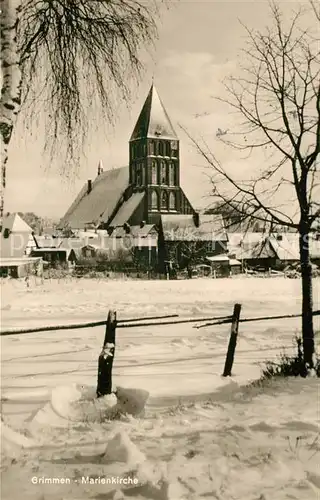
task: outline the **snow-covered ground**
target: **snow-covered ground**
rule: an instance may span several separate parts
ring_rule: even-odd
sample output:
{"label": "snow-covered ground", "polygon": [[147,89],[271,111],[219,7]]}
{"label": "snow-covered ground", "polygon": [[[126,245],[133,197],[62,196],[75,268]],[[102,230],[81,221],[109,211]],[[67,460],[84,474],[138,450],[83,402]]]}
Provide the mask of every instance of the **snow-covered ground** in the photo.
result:
{"label": "snow-covered ground", "polygon": [[[300,319],[241,324],[232,380],[221,378],[231,325],[195,329],[193,324],[118,329],[113,383],[118,387],[142,389],[150,392],[144,416],[135,416],[102,423],[106,402],[95,402],[94,395],[97,373],[97,360],[104,336],[104,327],[2,337],[2,424],[4,466],[2,498],[63,499],[94,498],[98,499],[143,498],[170,500],[210,498],[244,500],[301,498],[310,500],[320,493],[320,477],[315,466],[319,458],[316,438],[319,431],[319,396],[317,382],[312,379],[273,384],[265,390],[243,388],[242,384],[259,377],[261,363],[276,356],[283,347],[290,351],[294,334],[299,331]],[[28,289],[24,281],[8,281],[2,284],[1,315],[2,329],[105,319],[109,309],[117,309],[118,319],[161,314],[177,314],[188,317],[231,315],[234,302],[242,303],[242,317],[297,313],[301,310],[300,280],[235,278],[220,280],[203,279],[180,281],[129,281],[64,280],[41,283],[31,282]],[[139,485],[128,490],[128,486],[83,483],[81,477],[124,476],[129,472],[137,478]],[[32,477],[62,477],[72,479],[68,484],[32,484]],[[314,281],[314,306],[319,309],[320,279]],[[320,331],[319,316],[316,320],[316,329]]]}

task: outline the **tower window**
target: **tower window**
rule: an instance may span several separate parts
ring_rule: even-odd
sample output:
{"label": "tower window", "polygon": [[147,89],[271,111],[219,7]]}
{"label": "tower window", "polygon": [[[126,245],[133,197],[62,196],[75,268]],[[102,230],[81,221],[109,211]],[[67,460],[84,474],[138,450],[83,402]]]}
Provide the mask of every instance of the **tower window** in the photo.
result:
{"label": "tower window", "polygon": [[169,197],[169,209],[171,210],[175,210],[176,208],[176,194],[174,192],[170,192]]}
{"label": "tower window", "polygon": [[171,145],[170,143],[171,149],[171,156],[177,158],[178,156],[178,142],[176,141],[171,141]]}
{"label": "tower window", "polygon": [[168,201],[167,192],[165,191],[163,191],[161,195],[161,209],[163,210],[167,210],[168,208]]}
{"label": "tower window", "polygon": [[171,153],[170,148],[170,142],[167,141],[165,144],[165,156],[171,157],[170,156]]}
{"label": "tower window", "polygon": [[151,196],[151,209],[154,210],[158,210],[158,195],[156,191],[152,191]]}
{"label": "tower window", "polygon": [[142,184],[142,177],[141,166],[139,163],[136,168],[136,185],[139,186]]}
{"label": "tower window", "polygon": [[160,156],[164,156],[164,145],[162,141],[159,141],[158,144],[158,153]]}
{"label": "tower window", "polygon": [[170,186],[174,186],[176,184],[175,179],[175,167],[174,163],[171,162],[169,166],[169,184]]}
{"label": "tower window", "polygon": [[160,169],[161,183],[162,184],[166,185],[167,183],[167,173],[166,164],[162,161],[160,165]]}
{"label": "tower window", "polygon": [[142,185],[145,185],[146,183],[145,173],[146,173],[145,169],[144,164],[141,164],[141,177]]}
{"label": "tower window", "polygon": [[157,165],[155,161],[153,161],[151,165],[151,183],[154,185],[158,184],[157,183]]}

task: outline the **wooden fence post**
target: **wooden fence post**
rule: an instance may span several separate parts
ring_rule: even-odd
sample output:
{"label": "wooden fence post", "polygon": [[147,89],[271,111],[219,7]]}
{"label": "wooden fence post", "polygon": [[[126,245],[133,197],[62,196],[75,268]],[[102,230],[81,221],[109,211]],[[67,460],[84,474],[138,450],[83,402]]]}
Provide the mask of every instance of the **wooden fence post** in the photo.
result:
{"label": "wooden fence post", "polygon": [[112,371],[113,363],[115,352],[116,320],[116,311],[111,311],[111,309],[108,313],[105,336],[103,346],[98,361],[98,371],[97,394],[98,398],[107,394],[111,394],[112,390]]}
{"label": "wooden fence post", "polygon": [[231,331],[228,348],[224,369],[223,375],[224,377],[231,376],[232,367],[233,365],[236,346],[237,342],[237,338],[239,326],[239,322],[241,310],[241,304],[235,304],[232,318]]}

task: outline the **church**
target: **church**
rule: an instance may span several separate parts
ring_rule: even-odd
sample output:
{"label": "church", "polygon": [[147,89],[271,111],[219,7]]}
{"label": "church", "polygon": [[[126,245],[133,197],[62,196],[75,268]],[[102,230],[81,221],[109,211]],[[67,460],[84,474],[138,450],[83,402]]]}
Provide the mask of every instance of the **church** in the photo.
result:
{"label": "church", "polygon": [[101,162],[98,169],[96,180],[88,180],[76,199],[60,222],[60,226],[68,226],[72,229],[98,228],[103,229],[121,226],[125,223],[132,225],[139,225],[143,220],[147,224],[158,224],[160,220],[160,215],[165,213],[180,214],[194,214],[194,209],[184,193],[180,185],[180,150],[179,140],[168,115],[154,85],[152,85],[134,129],[129,142],[129,167],[125,167],[104,171]]}
{"label": "church", "polygon": [[[134,233],[136,237],[142,232],[146,234],[147,229],[157,232],[162,250],[167,242],[172,245],[178,241],[200,241],[212,249],[213,243],[227,240],[226,232],[224,231],[222,217],[210,215],[200,215],[195,211],[180,185],[180,142],[164,106],[154,85],[152,84],[129,141],[129,166],[104,171],[101,161],[98,167],[97,178],[88,180],[60,222],[59,228],[68,228],[73,231],[86,230],[107,230],[110,236],[118,237],[123,233]],[[214,252],[221,253],[221,249]]]}

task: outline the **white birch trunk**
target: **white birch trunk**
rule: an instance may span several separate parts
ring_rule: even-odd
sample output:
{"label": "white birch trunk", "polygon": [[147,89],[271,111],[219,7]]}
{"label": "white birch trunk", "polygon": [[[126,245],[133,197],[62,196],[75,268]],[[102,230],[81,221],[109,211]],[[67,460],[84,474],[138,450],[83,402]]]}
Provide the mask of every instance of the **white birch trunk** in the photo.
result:
{"label": "white birch trunk", "polygon": [[1,163],[0,198],[0,219],[1,225],[4,213],[4,199],[6,183],[6,169],[8,157],[8,149],[16,119],[21,106],[21,74],[19,66],[19,59],[17,43],[17,28],[19,20],[19,16],[21,0],[1,0],[1,19],[0,23],[1,29],[1,90],[0,113],[0,141]]}

